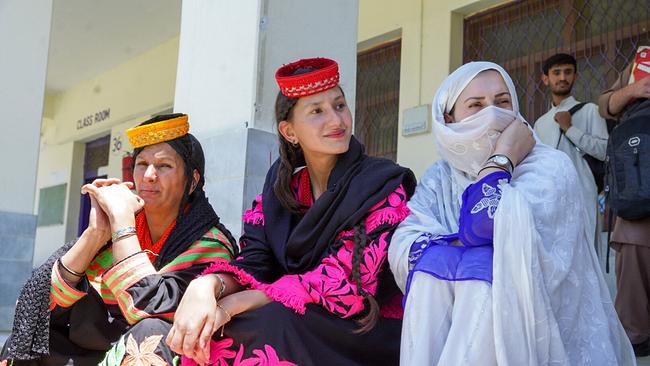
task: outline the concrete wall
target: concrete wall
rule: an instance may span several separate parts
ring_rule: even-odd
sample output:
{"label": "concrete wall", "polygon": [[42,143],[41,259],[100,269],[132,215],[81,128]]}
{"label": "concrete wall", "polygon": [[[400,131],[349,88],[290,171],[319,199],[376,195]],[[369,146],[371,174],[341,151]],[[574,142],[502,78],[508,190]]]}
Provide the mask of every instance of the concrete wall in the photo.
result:
{"label": "concrete wall", "polygon": [[[53,144],[55,130],[56,130],[53,120],[45,117],[43,120],[38,169],[38,177],[35,194],[36,200],[35,206],[39,207],[39,191],[44,188],[66,183],[69,185],[70,178],[74,164],[72,163],[74,142],[70,142],[61,144]],[[33,261],[34,266],[37,266],[46,260],[53,251],[62,245],[66,238],[66,227],[65,223],[58,225],[52,225],[37,227],[36,232]],[[66,194],[66,201],[64,213],[64,217],[68,210],[70,190]]]}
{"label": "concrete wall", "polygon": [[[55,143],[74,141],[87,141],[105,134],[114,125],[170,108],[173,104],[179,39],[175,37],[164,43],[117,66],[89,80],[84,81],[57,95],[54,110],[54,121],[56,126]],[[109,108],[110,118],[90,126],[79,129],[77,125],[78,120]]]}
{"label": "concrete wall", "polygon": [[356,49],[358,9],[357,1],[345,0],[311,1],[297,0],[266,0],[261,12],[260,27],[259,71],[257,75],[257,94],[255,106],[255,119],[253,127],[268,131],[275,131],[275,123],[274,106],[276,97],[279,90],[275,81],[275,72],[280,66],[302,58],[319,57],[332,58],[338,62],[341,76],[341,85],[346,95],[346,99],[354,116],[354,109],[356,90]]}
{"label": "concrete wall", "polygon": [[0,138],[0,164],[3,169],[0,179],[0,331],[8,330],[12,326],[13,308],[19,291],[31,270],[33,247],[36,224],[34,212],[34,198],[38,153],[46,76],[46,70],[52,9],[52,0],[5,0],[0,3],[0,45],[3,55],[0,59],[0,104],[3,131]]}

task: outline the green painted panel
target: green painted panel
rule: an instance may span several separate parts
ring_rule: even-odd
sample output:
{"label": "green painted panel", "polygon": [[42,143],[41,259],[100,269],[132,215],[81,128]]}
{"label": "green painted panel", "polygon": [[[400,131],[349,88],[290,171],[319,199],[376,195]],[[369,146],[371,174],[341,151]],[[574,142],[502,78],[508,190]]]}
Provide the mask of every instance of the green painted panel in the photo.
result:
{"label": "green painted panel", "polygon": [[46,226],[63,224],[64,220],[65,200],[66,197],[67,183],[40,189],[39,197],[38,218],[38,226]]}

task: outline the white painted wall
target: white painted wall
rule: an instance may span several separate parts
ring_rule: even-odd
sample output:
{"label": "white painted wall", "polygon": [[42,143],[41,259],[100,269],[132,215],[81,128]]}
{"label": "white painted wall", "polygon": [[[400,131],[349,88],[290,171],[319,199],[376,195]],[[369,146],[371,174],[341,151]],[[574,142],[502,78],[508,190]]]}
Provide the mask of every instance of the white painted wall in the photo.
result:
{"label": "white painted wall", "polygon": [[0,58],[0,109],[3,115],[0,124],[3,130],[0,136],[0,163],[4,172],[0,176],[0,211],[32,214],[34,206],[34,190],[36,179],[36,171],[45,85],[47,60],[52,9],[52,0],[2,0],[0,4],[0,49],[3,54]]}
{"label": "white painted wall", "polygon": [[[40,147],[40,154],[38,168],[38,177],[35,194],[35,210],[38,211],[39,189],[66,183],[70,185],[71,166],[74,142],[59,144],[55,143],[55,125],[51,119],[44,118],[43,122],[42,137]],[[33,262],[34,266],[38,266],[48,258],[50,254],[65,242],[66,228],[65,219],[63,224],[37,227],[35,241]],[[67,217],[70,189],[68,189],[63,217]]]}
{"label": "white painted wall", "polygon": [[330,0],[326,1],[310,0],[267,0],[262,10],[260,25],[259,71],[257,81],[256,115],[253,127],[269,131],[275,131],[274,103],[279,89],[275,81],[275,72],[280,66],[302,58],[325,57],[338,61],[341,78],[341,85],[346,95],[346,99],[354,117],[354,110],[356,90],[356,61],[358,0]]}
{"label": "white painted wall", "polygon": [[[76,84],[67,90],[57,94],[54,116],[56,127],[56,142],[61,143],[73,141],[87,141],[105,134],[115,125],[170,108],[173,103],[179,39],[175,37],[93,78]],[[110,108],[110,118],[79,129],[76,121]]]}
{"label": "white painted wall", "polygon": [[109,157],[109,163],[105,173],[110,177],[122,178],[122,159],[128,151],[132,153],[133,149],[126,136],[125,131],[143,122],[151,117],[151,115],[145,115],[140,117],[130,120],[112,127],[110,132],[111,138]]}
{"label": "white painted wall", "polygon": [[419,178],[438,157],[434,143],[432,132],[404,137],[401,133],[403,122],[403,111],[413,107],[431,103],[436,90],[449,73],[461,65],[463,46],[463,20],[466,15],[495,6],[511,0],[416,0],[405,1],[383,0],[359,0],[358,42],[365,46],[373,46],[372,41],[376,39],[380,40],[384,34],[401,33],[402,42],[400,76],[399,115],[399,131],[397,157],[397,162],[412,169]]}
{"label": "white painted wall", "polygon": [[257,48],[259,9],[262,0],[233,1],[229,0],[198,0],[182,2],[182,10],[180,40],[174,107],[174,111],[190,114],[191,132],[198,136],[210,136],[224,131],[244,129],[252,120],[254,107],[255,89],[257,75]]}

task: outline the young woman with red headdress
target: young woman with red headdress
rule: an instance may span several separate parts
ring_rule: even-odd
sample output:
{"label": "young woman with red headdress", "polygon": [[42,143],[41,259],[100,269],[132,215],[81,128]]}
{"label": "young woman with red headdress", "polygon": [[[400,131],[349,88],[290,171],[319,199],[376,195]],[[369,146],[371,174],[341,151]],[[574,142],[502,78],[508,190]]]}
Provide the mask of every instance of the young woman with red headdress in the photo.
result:
{"label": "young woman with red headdress", "polygon": [[352,117],[342,90],[339,85],[338,65],[332,60],[319,58],[301,60],[284,66],[275,75],[281,90],[275,102],[280,144],[280,157],[269,170],[263,190],[245,214],[241,256],[229,263],[215,263],[188,287],[167,340],[173,350],[184,355],[183,364],[206,364],[227,365],[266,360],[272,364],[297,365],[333,364],[338,365],[398,364],[401,317],[401,294],[385,261],[393,229],[409,214],[405,203],[414,191],[415,179],[411,171],[385,159],[369,157],[363,153],[363,147],[352,135]]}

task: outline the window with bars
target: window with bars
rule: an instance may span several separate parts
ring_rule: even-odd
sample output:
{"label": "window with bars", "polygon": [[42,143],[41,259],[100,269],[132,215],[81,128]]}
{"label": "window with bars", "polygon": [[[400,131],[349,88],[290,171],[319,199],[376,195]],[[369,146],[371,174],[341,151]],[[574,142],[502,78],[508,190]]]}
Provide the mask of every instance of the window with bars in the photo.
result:
{"label": "window with bars", "polygon": [[384,157],[396,161],[398,131],[401,40],[397,40],[359,53],[357,60],[356,105],[355,122],[355,135],[360,142],[365,145],[366,153],[371,156]]}
{"label": "window with bars", "polygon": [[467,17],[464,22],[463,63],[478,60],[493,61],[503,66],[511,75],[516,87],[522,114],[532,123],[550,108],[550,96],[541,80],[542,64],[545,59],[556,53],[562,52],[574,55],[577,60],[579,77],[574,85],[573,93],[578,100],[595,102],[600,93],[611,86],[623,70],[633,59],[638,46],[650,44],[650,7],[647,0],[519,0]]}

